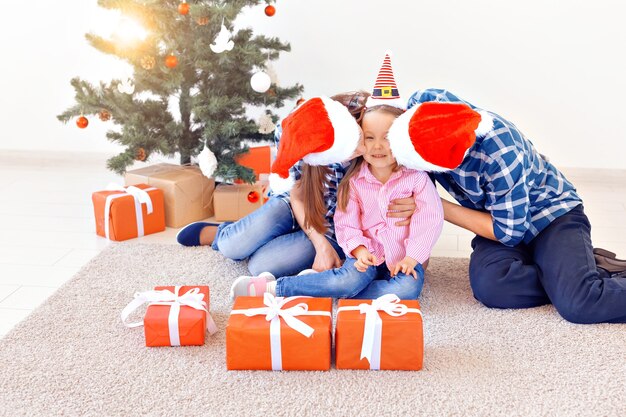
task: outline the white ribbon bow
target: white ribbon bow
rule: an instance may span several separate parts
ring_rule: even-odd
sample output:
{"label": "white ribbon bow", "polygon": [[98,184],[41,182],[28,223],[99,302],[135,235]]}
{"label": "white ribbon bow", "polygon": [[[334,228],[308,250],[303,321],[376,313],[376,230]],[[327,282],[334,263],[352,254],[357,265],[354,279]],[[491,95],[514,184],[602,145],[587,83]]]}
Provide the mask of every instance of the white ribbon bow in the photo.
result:
{"label": "white ribbon bow", "polygon": [[400,303],[400,298],[394,294],[386,294],[374,300],[371,304],[363,303],[357,306],[344,306],[339,308],[338,311],[358,310],[361,314],[365,314],[364,333],[361,352],[360,359],[366,358],[370,364],[370,369],[380,369],[380,363],[382,336],[382,320],[378,311],[383,311],[392,316],[402,316],[410,312],[421,314],[419,309],[408,308],[406,305]]}
{"label": "white ribbon bow", "polygon": [[253,308],[241,310],[233,310],[230,314],[242,314],[250,317],[258,315],[265,315],[265,319],[270,322],[270,339],[272,370],[282,370],[282,358],[280,328],[280,317],[284,320],[286,325],[308,338],[314,333],[314,329],[294,316],[307,315],[325,315],[331,318],[331,313],[327,311],[309,311],[307,303],[300,303],[283,310],[283,306],[293,300],[300,298],[311,298],[302,296],[286,297],[276,297],[269,293],[265,293],[263,301],[266,307]]}
{"label": "white ribbon bow", "polygon": [[139,307],[145,303],[151,303],[148,305],[169,305],[171,306],[168,318],[168,324],[171,346],[180,346],[180,339],[178,321],[181,306],[188,306],[198,310],[202,310],[206,312],[206,327],[210,334],[213,334],[218,330],[207,308],[207,303],[203,300],[204,296],[197,287],[193,288],[181,296],[179,293],[181,286],[176,286],[174,293],[167,289],[161,290],[154,290],[135,293],[134,300],[129,303],[123,310],[121,314],[121,319],[125,326],[132,328],[145,325],[143,321],[131,323],[125,323],[128,316]]}
{"label": "white ribbon bow", "polygon": [[147,214],[151,214],[153,211],[153,204],[148,191],[157,190],[154,187],[143,189],[133,186],[125,187],[111,182],[106,188],[107,191],[119,191],[124,192],[119,194],[112,194],[107,196],[105,204],[105,212],[104,216],[105,222],[105,234],[107,239],[110,239],[110,211],[112,203],[114,199],[126,196],[130,194],[133,196],[135,204],[135,211],[138,234],[138,237],[144,236],[144,228],[142,208],[142,204],[146,204]]}

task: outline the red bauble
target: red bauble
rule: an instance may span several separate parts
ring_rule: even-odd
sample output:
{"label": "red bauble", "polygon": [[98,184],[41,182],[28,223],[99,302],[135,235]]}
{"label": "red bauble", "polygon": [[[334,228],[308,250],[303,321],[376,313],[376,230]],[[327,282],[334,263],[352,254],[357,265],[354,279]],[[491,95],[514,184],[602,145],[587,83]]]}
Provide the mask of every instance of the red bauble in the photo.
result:
{"label": "red bauble", "polygon": [[77,119],[76,123],[77,127],[81,128],[82,129],[86,128],[88,126],[89,122],[87,118],[83,116],[81,116]]}
{"label": "red bauble", "polygon": [[248,193],[247,198],[250,203],[254,203],[258,202],[260,198],[259,193],[255,191],[252,191]]}
{"label": "red bauble", "polygon": [[265,14],[270,17],[275,15],[276,11],[275,7],[271,5],[267,5],[265,9]]}
{"label": "red bauble", "polygon": [[168,55],[165,60],[165,64],[168,68],[172,69],[176,67],[178,64],[178,60],[176,56],[172,55]]}
{"label": "red bauble", "polygon": [[189,12],[189,8],[190,10],[189,4],[185,2],[184,2],[180,4],[179,3],[178,10],[179,14],[183,15],[187,15]]}

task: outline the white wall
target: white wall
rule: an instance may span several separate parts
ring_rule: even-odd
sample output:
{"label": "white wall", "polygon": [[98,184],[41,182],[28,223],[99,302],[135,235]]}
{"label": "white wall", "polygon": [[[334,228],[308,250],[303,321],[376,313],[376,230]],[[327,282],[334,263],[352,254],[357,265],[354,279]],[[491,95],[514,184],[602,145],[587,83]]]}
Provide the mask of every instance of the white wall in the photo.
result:
{"label": "white wall", "polygon": [[[496,112],[513,121],[556,165],[572,167],[625,168],[626,142],[626,107],[623,103],[626,93],[626,27],[623,23],[626,7],[623,2],[606,0],[586,1],[527,0],[523,2],[496,0],[441,0],[435,1],[375,0],[277,0],[277,14],[272,18],[265,17],[262,6],[248,10],[236,23],[241,26],[251,26],[259,33],[277,36],[291,43],[292,51],[274,65],[282,83],[300,82],[306,86],[305,96],[334,93],[354,89],[370,90],[386,49],[393,49],[392,60],[401,94],[407,97],[417,88],[434,87],[446,88],[477,105]],[[62,125],[54,117],[72,103],[73,91],[69,84],[70,78],[77,75],[94,82],[130,74],[124,64],[89,47],[83,35],[94,28],[101,33],[107,12],[97,7],[96,0],[68,0],[60,2],[33,0],[19,14],[4,10],[0,17],[0,46],[4,57],[0,80],[0,149],[97,151],[112,152],[119,148],[105,140],[104,133],[110,125],[93,118],[87,130],[78,130],[74,124]]]}

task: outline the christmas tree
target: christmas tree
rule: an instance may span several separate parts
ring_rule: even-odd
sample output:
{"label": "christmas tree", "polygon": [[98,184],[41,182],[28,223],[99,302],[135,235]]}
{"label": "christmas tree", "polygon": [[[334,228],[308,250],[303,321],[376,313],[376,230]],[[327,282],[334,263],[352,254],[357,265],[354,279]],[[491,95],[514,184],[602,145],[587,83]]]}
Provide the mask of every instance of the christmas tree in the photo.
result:
{"label": "christmas tree", "polygon": [[[283,106],[286,100],[296,98],[302,91],[302,86],[280,87],[267,76],[269,62],[278,58],[281,51],[290,51],[290,46],[276,38],[254,35],[252,29],[233,30],[233,22],[244,7],[258,5],[265,2],[249,0],[230,0],[226,1],[192,0],[182,3],[178,0],[98,0],[100,8],[119,10],[123,17],[134,20],[145,29],[146,37],[129,44],[114,36],[109,39],[90,33],[85,36],[90,44],[102,52],[116,56],[132,65],[134,76],[127,80],[115,79],[95,86],[79,78],[71,79],[77,103],[58,116],[63,123],[75,119],[78,127],[85,128],[88,124],[88,116],[97,114],[102,121],[110,120],[120,127],[107,132],[107,138],[126,147],[124,152],[108,160],[108,168],[122,174],[136,159],[143,160],[155,152],[171,156],[178,151],[181,164],[186,164],[206,146],[214,153],[218,164],[214,174],[227,180],[238,179],[253,183],[255,178],[252,170],[236,164],[236,156],[247,151],[242,141],[262,141],[272,139],[271,128],[263,129],[245,113],[248,106],[261,106],[267,114],[262,116],[266,125],[274,123],[279,119],[271,110]],[[265,14],[270,17],[275,11],[274,6],[266,5]]]}

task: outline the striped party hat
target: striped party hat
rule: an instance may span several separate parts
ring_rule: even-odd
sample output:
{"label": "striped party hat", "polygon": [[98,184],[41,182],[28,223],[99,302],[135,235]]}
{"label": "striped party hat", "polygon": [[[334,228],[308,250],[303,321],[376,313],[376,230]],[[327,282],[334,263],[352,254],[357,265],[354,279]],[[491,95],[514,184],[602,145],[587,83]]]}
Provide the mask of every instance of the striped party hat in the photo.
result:
{"label": "striped party hat", "polygon": [[394,76],[390,58],[391,53],[387,51],[382,65],[379,71],[373,90],[372,95],[367,99],[366,107],[372,107],[378,105],[387,105],[405,109],[405,102],[400,97]]}

